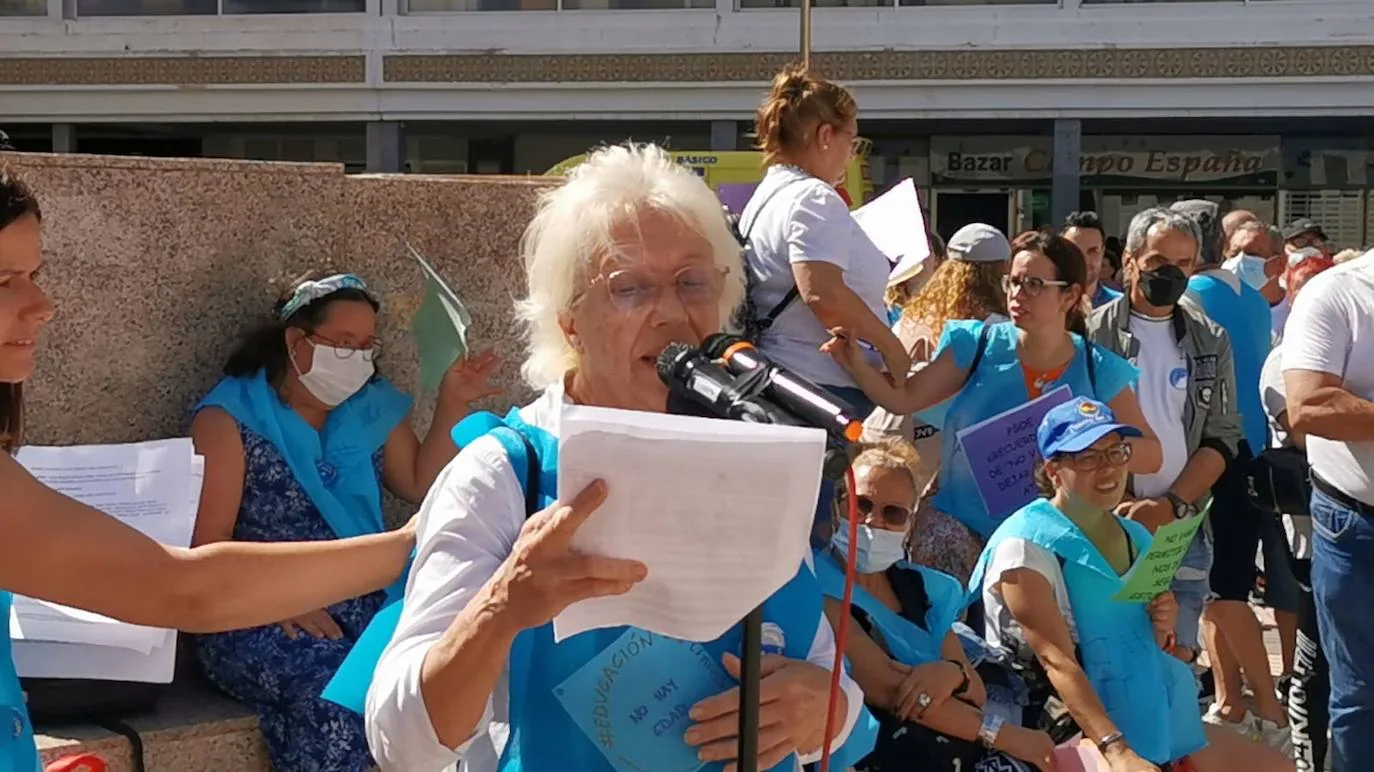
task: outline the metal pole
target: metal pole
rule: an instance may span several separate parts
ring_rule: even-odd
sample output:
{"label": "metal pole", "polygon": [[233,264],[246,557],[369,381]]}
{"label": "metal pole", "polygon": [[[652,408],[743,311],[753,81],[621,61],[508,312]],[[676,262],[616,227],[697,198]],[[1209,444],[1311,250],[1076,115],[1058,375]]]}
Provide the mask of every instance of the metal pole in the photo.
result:
{"label": "metal pole", "polygon": [[811,64],[812,12],[812,0],[801,0],[800,43],[800,51],[804,69],[809,69]]}
{"label": "metal pole", "polygon": [[747,614],[743,624],[740,689],[740,703],[737,769],[741,772],[758,772],[758,740],[762,637],[762,605]]}

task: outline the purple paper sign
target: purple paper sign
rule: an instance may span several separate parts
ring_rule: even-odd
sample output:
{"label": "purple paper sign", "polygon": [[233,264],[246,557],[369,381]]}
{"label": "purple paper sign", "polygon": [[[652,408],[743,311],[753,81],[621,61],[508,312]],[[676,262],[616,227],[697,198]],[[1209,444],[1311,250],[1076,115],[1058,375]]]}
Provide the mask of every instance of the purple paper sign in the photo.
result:
{"label": "purple paper sign", "polygon": [[718,197],[724,206],[732,213],[736,215],[742,214],[744,208],[752,196],[758,185],[757,181],[752,183],[722,183],[715,187]]}
{"label": "purple paper sign", "polygon": [[1050,409],[1071,399],[1071,389],[1065,384],[1039,398],[959,431],[957,437],[963,449],[989,517],[999,522],[1038,496],[1033,473],[1038,456],[1036,436],[1041,422]]}

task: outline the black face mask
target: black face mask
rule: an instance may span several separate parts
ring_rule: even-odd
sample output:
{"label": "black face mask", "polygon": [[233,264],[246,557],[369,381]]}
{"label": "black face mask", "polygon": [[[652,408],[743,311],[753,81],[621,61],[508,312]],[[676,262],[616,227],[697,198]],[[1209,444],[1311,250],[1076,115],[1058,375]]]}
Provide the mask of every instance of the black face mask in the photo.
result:
{"label": "black face mask", "polygon": [[1188,278],[1178,266],[1167,264],[1154,271],[1141,271],[1139,277],[1140,287],[1147,303],[1155,307],[1166,308],[1175,305],[1188,289]]}

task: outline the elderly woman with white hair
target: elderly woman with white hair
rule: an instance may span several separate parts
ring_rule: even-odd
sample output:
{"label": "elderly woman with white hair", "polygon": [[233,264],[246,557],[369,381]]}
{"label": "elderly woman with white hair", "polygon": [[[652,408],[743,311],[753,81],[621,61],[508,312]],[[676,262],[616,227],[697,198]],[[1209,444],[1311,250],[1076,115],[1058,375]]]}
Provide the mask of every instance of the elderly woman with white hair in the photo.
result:
{"label": "elderly woman with white hair", "polygon": [[[540,463],[539,496],[512,461],[510,446],[488,433],[469,443],[435,483],[419,516],[418,548],[397,629],[376,670],[365,707],[370,745],[383,770],[440,770],[465,760],[468,770],[658,770],[671,760],[737,763],[739,626],[713,643],[689,644],[631,628],[589,631],[555,643],[551,621],[563,608],[582,599],[624,593],[647,575],[642,563],[574,553],[569,539],[609,493],[599,481],[581,491],[560,491],[561,502],[538,508],[553,496],[560,409],[567,403],[663,413],[669,393],[656,374],[655,357],[672,341],[696,344],[719,330],[743,295],[740,252],[714,195],[701,180],[654,146],[615,146],[595,152],[541,202],[523,242],[529,296],[518,307],[529,328],[530,350],[522,372],[543,395],[504,420],[525,438]],[[803,564],[795,577],[764,604],[766,636],[775,647],[763,656],[758,752],[760,769],[796,769],[820,755],[835,646],[831,630],[822,620],[820,588],[811,570]],[[841,678],[834,745],[844,741],[859,715],[863,695],[847,675]],[[682,661],[664,651],[691,651],[694,666],[661,667],[647,688],[622,668],[649,645],[657,664]],[[624,704],[609,697],[618,675],[649,704],[662,699],[674,709],[665,716],[609,708]],[[663,694],[664,689],[699,695],[691,699]]]}

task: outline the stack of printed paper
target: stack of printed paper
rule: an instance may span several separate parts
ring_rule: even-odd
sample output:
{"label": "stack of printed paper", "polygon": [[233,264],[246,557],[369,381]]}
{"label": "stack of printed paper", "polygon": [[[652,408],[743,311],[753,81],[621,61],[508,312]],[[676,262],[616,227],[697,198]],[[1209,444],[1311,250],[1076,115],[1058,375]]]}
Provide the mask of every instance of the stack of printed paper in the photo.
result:
{"label": "stack of printed paper", "polygon": [[[203,458],[196,455],[190,439],[182,438],[132,444],[67,447],[24,447],[17,459],[45,485],[89,505],[167,545],[185,547],[191,544],[204,474]],[[122,623],[104,616],[44,601],[16,596],[9,622],[16,668],[22,677],[73,678],[170,683],[175,672],[176,631]],[[83,566],[71,566],[72,571],[83,571]]]}

